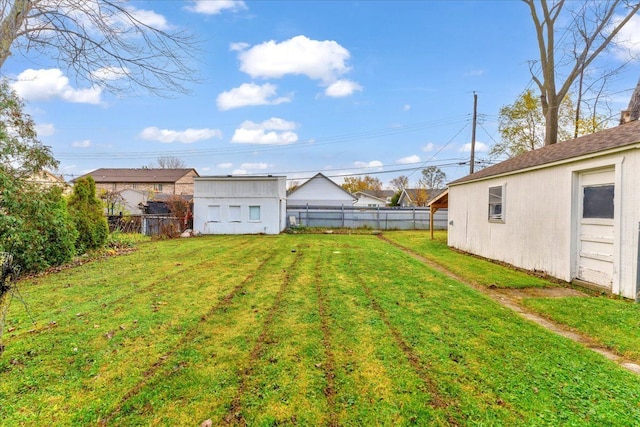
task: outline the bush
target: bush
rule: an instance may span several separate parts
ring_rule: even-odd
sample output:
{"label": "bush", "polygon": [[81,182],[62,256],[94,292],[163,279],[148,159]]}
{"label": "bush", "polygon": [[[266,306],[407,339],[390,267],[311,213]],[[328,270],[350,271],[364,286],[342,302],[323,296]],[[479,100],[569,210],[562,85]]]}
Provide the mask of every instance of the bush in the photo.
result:
{"label": "bush", "polygon": [[23,271],[35,272],[70,261],[75,253],[75,243],[77,235],[74,225],[68,214],[66,204],[60,189],[56,187],[47,189],[33,184],[0,171],[0,250],[12,253],[16,262],[22,266]]}
{"label": "bush", "polygon": [[78,232],[76,243],[76,247],[78,254],[82,254],[87,251],[101,248],[105,246],[109,233],[107,221],[103,213],[102,204],[96,197],[96,191],[95,182],[91,176],[85,178],[81,178],[77,180],[74,186],[73,193],[69,198],[68,209],[76,228]]}

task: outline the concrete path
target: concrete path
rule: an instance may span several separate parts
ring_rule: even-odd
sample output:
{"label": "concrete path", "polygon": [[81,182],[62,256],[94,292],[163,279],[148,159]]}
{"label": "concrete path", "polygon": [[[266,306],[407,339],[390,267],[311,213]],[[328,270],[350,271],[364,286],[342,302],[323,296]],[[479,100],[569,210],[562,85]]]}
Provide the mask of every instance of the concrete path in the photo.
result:
{"label": "concrete path", "polygon": [[559,287],[549,288],[521,288],[517,289],[491,288],[471,283],[442,266],[379,234],[378,237],[426,264],[431,268],[443,274],[469,286],[486,295],[503,306],[512,310],[528,320],[537,324],[546,329],[583,345],[587,348],[600,354],[631,372],[640,375],[640,364],[626,359],[621,355],[597,343],[590,337],[577,332],[566,326],[555,322],[541,315],[530,310],[522,305],[522,300],[526,298],[539,297],[560,297],[579,296],[588,297],[588,295],[575,289]]}

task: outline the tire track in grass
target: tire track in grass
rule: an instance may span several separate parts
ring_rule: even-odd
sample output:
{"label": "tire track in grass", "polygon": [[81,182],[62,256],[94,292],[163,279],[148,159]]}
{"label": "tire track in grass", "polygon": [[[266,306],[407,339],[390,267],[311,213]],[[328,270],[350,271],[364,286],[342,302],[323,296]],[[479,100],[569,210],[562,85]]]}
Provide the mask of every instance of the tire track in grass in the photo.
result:
{"label": "tire track in grass", "polygon": [[338,416],[336,408],[336,386],[335,381],[336,375],[335,368],[336,364],[331,342],[331,336],[329,324],[329,316],[327,306],[327,296],[322,286],[321,269],[321,261],[319,255],[316,261],[316,268],[314,280],[314,286],[316,291],[318,303],[318,310],[320,317],[322,336],[322,340],[326,362],[322,367],[327,384],[324,393],[327,399],[329,410],[329,427],[338,427]]}
{"label": "tire track in grass", "polygon": [[[390,332],[396,344],[404,354],[413,370],[423,382],[427,388],[427,392],[431,395],[431,400],[429,404],[433,409],[438,410],[458,405],[455,401],[442,395],[437,384],[430,374],[428,366],[424,364],[420,357],[404,339],[400,331],[392,325],[388,315],[375,298],[371,289],[362,276],[357,272],[352,275],[356,281],[361,287],[370,301],[372,307],[376,312]],[[456,420],[450,419],[449,425],[457,425]],[[349,264],[353,266],[353,261],[350,253],[349,258]]]}
{"label": "tire track in grass", "polygon": [[270,308],[262,327],[262,330],[256,342],[249,355],[247,366],[238,373],[239,379],[239,384],[238,389],[227,413],[222,419],[222,423],[229,425],[233,425],[248,426],[242,412],[242,398],[247,390],[247,383],[254,370],[253,364],[260,358],[265,346],[269,344],[269,336],[271,333],[271,327],[276,315],[280,308],[283,297],[289,286],[291,276],[290,271],[295,269],[302,256],[302,252],[298,250],[295,258],[288,270],[283,270],[284,277],[273,304]]}
{"label": "tire track in grass", "polygon": [[212,316],[228,307],[236,296],[243,291],[245,287],[254,277],[256,272],[263,268],[269,262],[276,256],[276,250],[273,250],[260,264],[253,273],[249,274],[214,306],[207,312],[200,317],[200,322],[186,332],[174,346],[174,347],[159,357],[157,361],[146,370],[142,375],[142,380],[140,381],[122,397],[115,409],[107,416],[100,421],[100,425],[107,425],[113,418],[119,414],[126,403],[143,389],[154,376],[178,350],[197,336],[199,323],[205,322]]}

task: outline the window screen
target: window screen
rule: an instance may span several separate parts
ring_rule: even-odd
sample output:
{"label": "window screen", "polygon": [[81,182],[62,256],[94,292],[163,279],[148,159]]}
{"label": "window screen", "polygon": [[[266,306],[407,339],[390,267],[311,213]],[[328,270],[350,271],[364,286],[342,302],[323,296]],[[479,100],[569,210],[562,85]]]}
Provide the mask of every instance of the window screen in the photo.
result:
{"label": "window screen", "polygon": [[260,206],[249,206],[249,220],[252,221],[260,221]]}
{"label": "window screen", "polygon": [[239,206],[229,206],[229,222],[241,222],[241,207]]}
{"label": "window screen", "polygon": [[501,221],[504,219],[503,212],[503,186],[499,186],[495,187],[489,187],[489,220],[497,221]]}
{"label": "window screen", "polygon": [[583,188],[583,218],[614,219],[614,185],[610,184],[609,185],[587,186]]}

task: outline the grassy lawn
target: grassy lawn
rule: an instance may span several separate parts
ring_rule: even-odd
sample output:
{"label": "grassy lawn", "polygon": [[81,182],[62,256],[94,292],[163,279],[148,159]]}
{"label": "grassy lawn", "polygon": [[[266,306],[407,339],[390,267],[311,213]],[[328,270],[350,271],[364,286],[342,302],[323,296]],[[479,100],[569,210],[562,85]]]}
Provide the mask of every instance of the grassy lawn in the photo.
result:
{"label": "grassy lawn", "polygon": [[435,231],[434,240],[430,239],[429,234],[423,231],[393,231],[384,233],[385,237],[394,242],[411,250],[436,263],[443,266],[468,282],[485,286],[493,286],[501,288],[545,287],[558,286],[549,281],[520,271],[502,266],[484,259],[469,256],[453,250],[447,246],[447,231]]}
{"label": "grassy lawn", "polygon": [[[147,243],[130,255],[107,259],[21,283],[21,292],[38,324],[33,325],[21,304],[15,300],[9,310],[4,341],[6,350],[0,358],[0,425],[196,425],[209,418],[216,425],[394,426],[399,425],[636,425],[640,422],[640,382],[637,377],[589,350],[525,321],[474,290],[448,278],[373,235],[284,235],[280,236],[220,236]],[[481,284],[491,281],[475,272]],[[500,280],[516,273],[506,269]]]}
{"label": "grassy lawn", "polygon": [[523,300],[524,305],[550,318],[555,321],[569,326],[597,340],[600,344],[636,361],[640,361],[640,336],[638,332],[640,328],[640,306],[628,300],[614,299],[605,297],[579,298],[532,298]]}

